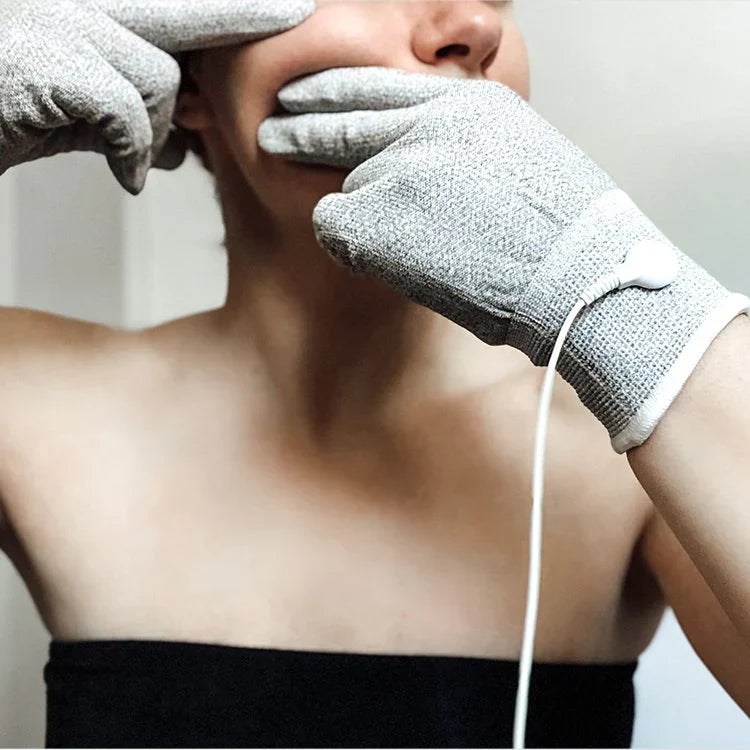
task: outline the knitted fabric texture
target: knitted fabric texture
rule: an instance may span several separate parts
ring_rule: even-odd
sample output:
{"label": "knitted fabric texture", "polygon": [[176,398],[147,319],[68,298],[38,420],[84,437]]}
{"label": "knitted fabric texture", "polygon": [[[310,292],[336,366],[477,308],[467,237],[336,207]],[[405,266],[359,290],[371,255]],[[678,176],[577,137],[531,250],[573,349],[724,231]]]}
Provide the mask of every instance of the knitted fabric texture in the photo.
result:
{"label": "knitted fabric texture", "polygon": [[[298,161],[353,168],[340,193],[325,196],[312,216],[319,245],[352,270],[380,276],[409,297],[458,323],[489,344],[509,344],[524,352],[535,365],[546,365],[566,316],[587,287],[622,261],[634,243],[653,239],[669,247],[678,259],[680,272],[676,282],[657,292],[633,287],[612,293],[583,311],[568,336],[557,368],[608,431],[614,449],[620,453],[645,441],[715,336],[735,316],[750,309],[750,299],[732,294],[669,241],[600,167],[509,88],[497,82],[453,79],[374,67],[329,70],[294,81],[278,97],[290,114],[271,118],[261,125],[259,140],[264,150]],[[692,358],[679,358],[691,345]]]}
{"label": "knitted fabric texture", "polygon": [[185,153],[163,154],[168,141],[180,80],[180,68],[172,53],[257,39],[294,27],[314,11],[314,0],[0,0],[0,174],[21,163],[56,154],[79,150],[105,153],[112,171],[124,188],[135,195],[142,190],[149,168],[160,158],[162,166],[178,166]]}

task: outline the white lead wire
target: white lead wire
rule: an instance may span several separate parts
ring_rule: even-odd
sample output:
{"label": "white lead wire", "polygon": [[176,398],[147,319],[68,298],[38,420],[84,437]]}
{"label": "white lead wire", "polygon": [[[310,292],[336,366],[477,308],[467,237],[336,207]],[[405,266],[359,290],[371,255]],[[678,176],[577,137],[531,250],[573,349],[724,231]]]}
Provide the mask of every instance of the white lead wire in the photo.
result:
{"label": "white lead wire", "polygon": [[513,739],[514,750],[523,750],[525,741],[529,687],[539,600],[541,564],[543,488],[544,472],[544,449],[546,442],[550,403],[553,389],[555,372],[564,342],[575,319],[587,303],[584,299],[579,299],[569,314],[560,332],[547,367],[540,400],[534,449],[532,492],[532,507],[530,537],[529,576],[527,592],[527,604],[521,654],[519,665],[519,679],[516,700]]}

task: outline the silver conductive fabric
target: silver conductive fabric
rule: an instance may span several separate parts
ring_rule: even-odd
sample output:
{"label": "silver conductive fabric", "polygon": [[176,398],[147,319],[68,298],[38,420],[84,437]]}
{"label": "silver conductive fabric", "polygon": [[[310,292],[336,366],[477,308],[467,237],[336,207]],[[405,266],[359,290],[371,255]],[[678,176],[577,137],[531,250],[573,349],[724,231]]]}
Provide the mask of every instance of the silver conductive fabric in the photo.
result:
{"label": "silver conductive fabric", "polygon": [[102,10],[113,19],[157,47],[172,52],[195,50],[252,41],[285,31],[299,24],[315,11],[315,0],[85,0]]}
{"label": "silver conductive fabric", "polygon": [[17,164],[60,153],[80,150],[104,153],[116,178],[133,195],[142,190],[148,170],[159,157],[176,167],[184,153],[171,157],[162,155],[169,136],[180,80],[179,66],[172,53],[256,39],[294,27],[315,10],[315,0],[0,0],[0,174]]}
{"label": "silver conductive fabric", "polygon": [[673,244],[597,164],[508,87],[486,80],[458,80],[382,68],[333,69],[294,81],[281,92],[278,98],[290,114],[271,118],[262,124],[258,138],[264,150],[298,161],[352,168],[341,193],[325,196],[314,210],[313,221],[319,245],[353,271],[378,275],[411,298],[458,323],[489,344],[509,344],[524,352],[535,365],[546,365],[563,322],[583,290],[622,261],[633,243],[656,239],[677,254],[680,272],[676,282],[659,291],[631,288],[612,293],[581,313],[566,341],[557,369],[613,438],[626,428],[661,382],[701,325],[731,295],[720,283]]}

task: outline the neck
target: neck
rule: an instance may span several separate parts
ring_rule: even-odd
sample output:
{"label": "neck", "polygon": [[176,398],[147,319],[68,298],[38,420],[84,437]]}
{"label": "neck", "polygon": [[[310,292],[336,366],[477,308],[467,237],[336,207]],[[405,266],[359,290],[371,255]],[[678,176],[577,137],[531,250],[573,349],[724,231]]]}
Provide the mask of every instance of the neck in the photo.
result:
{"label": "neck", "polygon": [[[222,196],[229,266],[228,292],[225,307],[215,312],[215,332],[238,359],[252,365],[253,371],[261,374],[265,397],[275,401],[284,417],[318,441],[351,435],[378,420],[395,420],[420,402],[445,400],[488,385],[530,366],[523,356],[507,347],[491,348],[445,318],[411,302],[376,278],[355,275],[332,260],[317,244],[310,218],[277,220],[249,193],[233,189]],[[311,217],[312,208],[301,215]]]}

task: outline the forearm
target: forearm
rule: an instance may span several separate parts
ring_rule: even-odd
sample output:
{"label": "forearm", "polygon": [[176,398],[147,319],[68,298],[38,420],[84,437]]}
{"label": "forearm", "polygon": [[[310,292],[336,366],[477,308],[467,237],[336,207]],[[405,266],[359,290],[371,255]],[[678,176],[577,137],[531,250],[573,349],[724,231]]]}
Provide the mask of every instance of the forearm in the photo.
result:
{"label": "forearm", "polygon": [[628,460],[636,476],[675,534],[739,631],[750,645],[750,459],[750,321],[746,315],[740,315],[731,322],[714,341],[646,443],[628,452]]}

